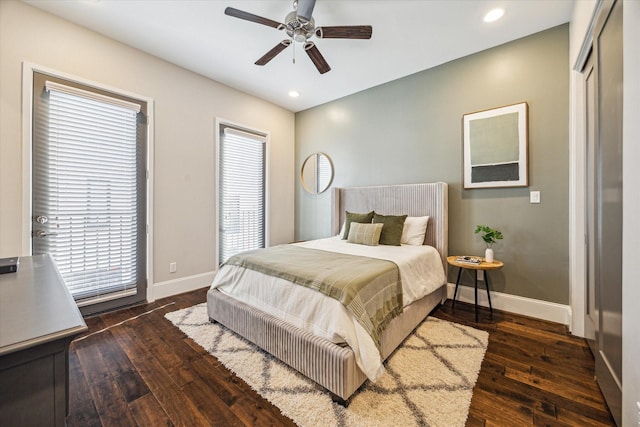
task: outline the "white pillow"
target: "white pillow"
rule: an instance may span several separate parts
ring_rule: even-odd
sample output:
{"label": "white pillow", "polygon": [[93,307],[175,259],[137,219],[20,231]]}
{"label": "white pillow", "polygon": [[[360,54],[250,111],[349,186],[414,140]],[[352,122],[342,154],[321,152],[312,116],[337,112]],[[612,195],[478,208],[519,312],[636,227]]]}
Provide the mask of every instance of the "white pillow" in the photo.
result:
{"label": "white pillow", "polygon": [[429,216],[424,216],[422,217],[407,217],[404,224],[401,240],[401,244],[405,244],[417,246],[423,245],[426,231],[429,219]]}

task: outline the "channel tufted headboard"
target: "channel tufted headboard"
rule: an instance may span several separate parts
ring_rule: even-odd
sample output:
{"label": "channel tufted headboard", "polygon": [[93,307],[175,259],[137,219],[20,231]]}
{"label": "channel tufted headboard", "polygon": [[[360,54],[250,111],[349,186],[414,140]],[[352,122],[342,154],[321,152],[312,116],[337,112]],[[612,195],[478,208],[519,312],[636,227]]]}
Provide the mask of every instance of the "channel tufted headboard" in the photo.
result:
{"label": "channel tufted headboard", "polygon": [[430,216],[424,244],[434,246],[440,254],[446,272],[447,268],[446,258],[448,254],[448,188],[447,183],[441,182],[431,183],[362,187],[334,187],[332,195],[332,234],[337,236],[345,219],[345,211],[356,212],[369,212],[373,210],[380,214],[387,215]]}

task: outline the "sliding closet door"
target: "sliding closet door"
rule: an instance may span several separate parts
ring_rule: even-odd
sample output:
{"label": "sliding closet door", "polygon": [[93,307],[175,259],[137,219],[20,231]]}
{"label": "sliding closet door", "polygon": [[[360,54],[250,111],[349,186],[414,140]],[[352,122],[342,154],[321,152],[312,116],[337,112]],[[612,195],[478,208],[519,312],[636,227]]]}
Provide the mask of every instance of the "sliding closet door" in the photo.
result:
{"label": "sliding closet door", "polygon": [[593,132],[593,146],[587,148],[591,156],[588,190],[592,216],[589,229],[589,272],[586,330],[595,359],[596,378],[616,422],[621,426],[622,384],[622,168],[622,94],[623,72],[622,41],[622,1],[617,1],[605,8],[594,33],[593,50],[595,85],[590,85],[589,74],[587,74],[587,105],[589,109],[589,88],[594,89],[593,118],[594,128],[587,128]]}

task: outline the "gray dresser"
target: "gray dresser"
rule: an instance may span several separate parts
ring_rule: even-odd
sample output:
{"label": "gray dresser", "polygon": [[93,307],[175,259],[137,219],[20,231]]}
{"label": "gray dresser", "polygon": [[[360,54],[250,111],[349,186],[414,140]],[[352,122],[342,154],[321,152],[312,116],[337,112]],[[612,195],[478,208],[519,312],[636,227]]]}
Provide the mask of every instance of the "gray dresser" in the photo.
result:
{"label": "gray dresser", "polygon": [[80,333],[86,331],[87,327],[54,262],[48,254],[21,258],[18,273],[0,274],[0,426],[65,426],[68,409],[68,351],[71,340]]}

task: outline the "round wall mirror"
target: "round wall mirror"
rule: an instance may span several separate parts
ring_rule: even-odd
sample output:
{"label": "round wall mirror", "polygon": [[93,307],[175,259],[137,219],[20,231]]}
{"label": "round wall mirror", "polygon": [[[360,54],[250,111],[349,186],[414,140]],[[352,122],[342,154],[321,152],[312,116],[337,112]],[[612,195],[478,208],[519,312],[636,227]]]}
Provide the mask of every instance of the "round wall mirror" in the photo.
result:
{"label": "round wall mirror", "polygon": [[301,179],[304,189],[311,194],[318,194],[327,190],[333,178],[333,166],[331,160],[326,154],[319,152],[312,154],[305,159],[301,169]]}

